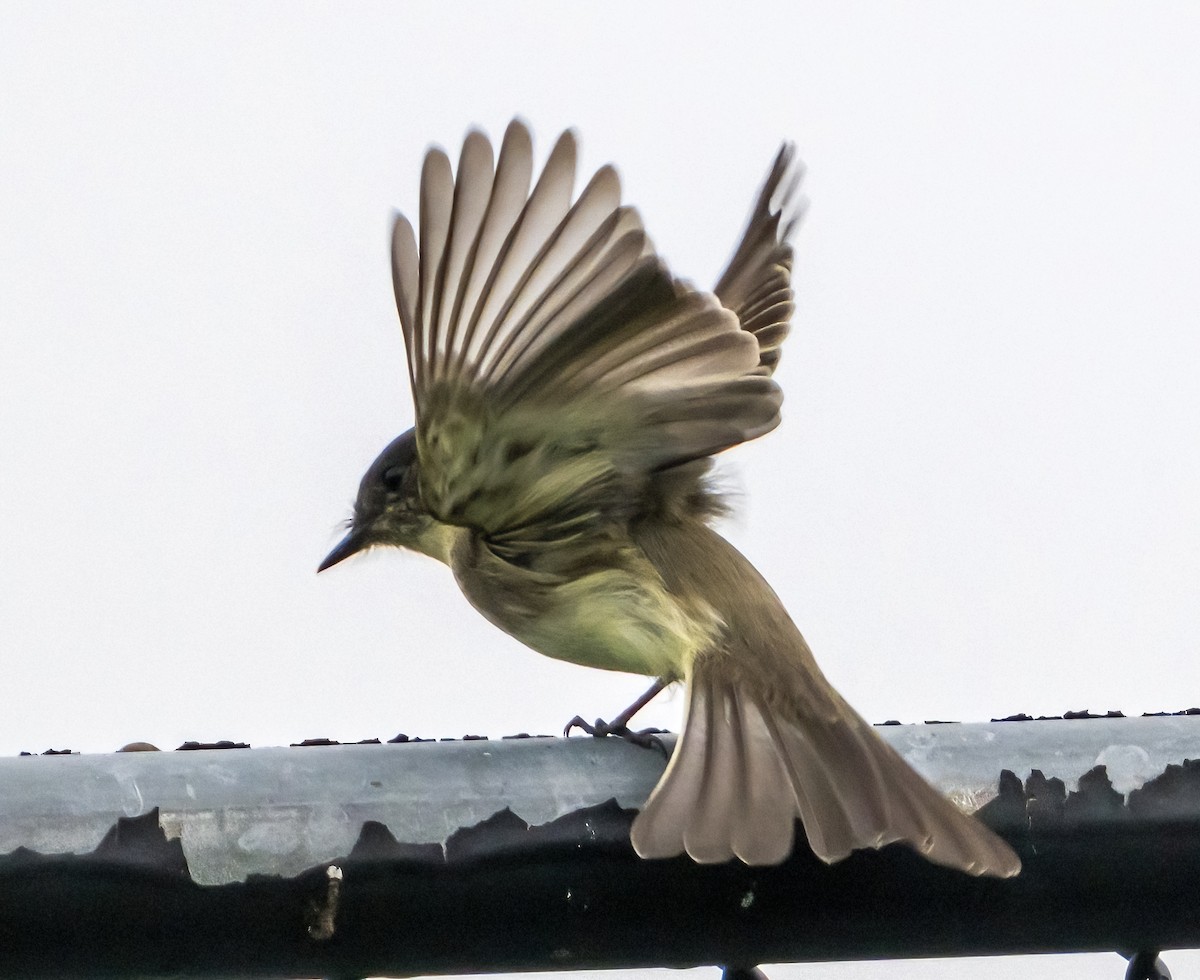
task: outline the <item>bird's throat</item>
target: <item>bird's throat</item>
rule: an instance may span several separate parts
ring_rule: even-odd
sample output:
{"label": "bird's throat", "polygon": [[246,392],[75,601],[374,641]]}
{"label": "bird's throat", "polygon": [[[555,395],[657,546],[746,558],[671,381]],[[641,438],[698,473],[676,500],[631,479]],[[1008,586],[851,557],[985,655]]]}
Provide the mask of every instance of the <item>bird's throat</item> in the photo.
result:
{"label": "bird's throat", "polygon": [[412,549],[446,564],[450,564],[450,555],[458,539],[470,533],[466,528],[443,523],[431,518],[426,525],[419,531],[408,546]]}

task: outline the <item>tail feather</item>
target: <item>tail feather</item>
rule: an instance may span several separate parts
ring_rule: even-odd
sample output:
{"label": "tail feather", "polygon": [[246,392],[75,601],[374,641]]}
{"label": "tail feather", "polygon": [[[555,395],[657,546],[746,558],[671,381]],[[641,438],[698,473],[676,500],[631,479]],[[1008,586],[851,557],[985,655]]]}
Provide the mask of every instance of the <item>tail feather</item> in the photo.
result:
{"label": "tail feather", "polygon": [[[887,817],[877,796],[865,795],[853,805],[847,805],[844,788],[848,772],[867,781],[878,781],[880,776],[869,755],[863,753],[854,732],[816,732],[817,736],[829,733],[843,743],[834,747],[828,744],[832,739],[812,738],[813,732],[790,726],[769,714],[766,718],[773,740],[772,749],[785,757],[791,786],[799,803],[797,816],[801,818],[814,853],[828,862],[844,859],[857,847],[877,847],[881,844]],[[831,748],[839,749],[838,755],[830,755]]]}
{"label": "tail feather", "polygon": [[927,784],[872,728],[830,689],[836,712],[807,717],[755,696],[701,667],[690,676],[688,708],[683,731],[664,776],[634,823],[631,836],[636,852],[647,858],[674,856],[685,852],[700,863],[724,862],[736,856],[749,865],[770,865],[784,860],[792,850],[795,818],[801,819],[811,850],[826,863],[843,859],[853,850],[904,842],[933,862],[977,875],[1012,876],[1020,870],[1020,860],[1006,843]]}
{"label": "tail feather", "polygon": [[711,806],[694,814],[684,833],[684,846],[691,853],[698,855],[697,860],[703,863],[726,860],[724,852],[728,849],[728,836],[723,815],[736,813],[742,808],[743,788],[738,778],[719,780],[719,773],[737,771],[740,761],[745,755],[742,731],[733,725],[728,716],[716,710],[711,700],[705,700],[699,707],[702,712],[700,729],[702,733],[701,774],[700,786],[713,786],[710,796]]}
{"label": "tail feather", "polygon": [[755,703],[733,700],[732,705],[737,714],[735,722],[746,734],[741,741],[743,757],[740,773],[741,808],[731,834],[732,852],[750,865],[775,865],[785,859],[791,851],[791,837],[764,835],[757,833],[756,820],[768,821],[777,825],[793,822],[795,805],[793,795],[782,758],[778,753],[764,750],[761,744],[766,735],[765,719]]}

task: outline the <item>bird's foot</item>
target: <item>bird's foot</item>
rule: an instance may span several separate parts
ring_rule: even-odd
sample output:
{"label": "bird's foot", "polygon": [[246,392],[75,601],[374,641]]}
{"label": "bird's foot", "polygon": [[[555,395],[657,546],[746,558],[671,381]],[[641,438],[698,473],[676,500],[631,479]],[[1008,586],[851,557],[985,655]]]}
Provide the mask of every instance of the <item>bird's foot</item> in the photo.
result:
{"label": "bird's foot", "polygon": [[667,731],[663,728],[649,728],[638,730],[631,730],[627,724],[616,722],[610,723],[598,718],[591,724],[578,715],[568,722],[564,729],[564,735],[569,736],[572,731],[577,728],[594,737],[599,738],[614,736],[644,748],[654,748],[662,752],[665,758],[670,755],[666,747],[659,736]]}

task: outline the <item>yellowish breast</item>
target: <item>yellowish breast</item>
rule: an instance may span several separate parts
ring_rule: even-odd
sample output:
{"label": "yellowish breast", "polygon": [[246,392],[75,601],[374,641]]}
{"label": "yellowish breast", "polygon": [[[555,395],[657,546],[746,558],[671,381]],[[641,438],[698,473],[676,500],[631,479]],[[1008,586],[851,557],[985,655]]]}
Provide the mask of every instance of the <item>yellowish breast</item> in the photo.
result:
{"label": "yellowish breast", "polygon": [[488,620],[543,655],[591,667],[675,679],[682,677],[691,659],[711,645],[722,624],[713,610],[702,603],[688,604],[673,596],[649,561],[633,559],[620,566],[573,576],[551,576],[514,566],[485,548],[459,541],[453,549],[450,564],[467,598]]}

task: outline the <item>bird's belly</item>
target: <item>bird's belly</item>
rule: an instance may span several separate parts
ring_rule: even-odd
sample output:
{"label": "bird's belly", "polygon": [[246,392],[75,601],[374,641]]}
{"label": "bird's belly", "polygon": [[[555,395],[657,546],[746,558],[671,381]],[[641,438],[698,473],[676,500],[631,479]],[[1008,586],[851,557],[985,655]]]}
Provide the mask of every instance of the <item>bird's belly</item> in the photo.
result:
{"label": "bird's belly", "polygon": [[454,569],[466,597],[489,621],[545,656],[591,667],[675,679],[682,677],[691,658],[710,645],[719,624],[709,610],[689,610],[670,594],[656,574],[639,575],[635,569],[610,568],[563,580],[550,581],[502,562],[494,568],[486,561]]}
{"label": "bird's belly", "polygon": [[698,650],[672,610],[661,608],[651,596],[632,598],[627,593],[620,598],[594,594],[579,597],[565,596],[544,614],[524,622],[513,623],[510,632],[535,650],[550,657],[596,668],[657,676],[671,679],[682,676],[684,666]]}

